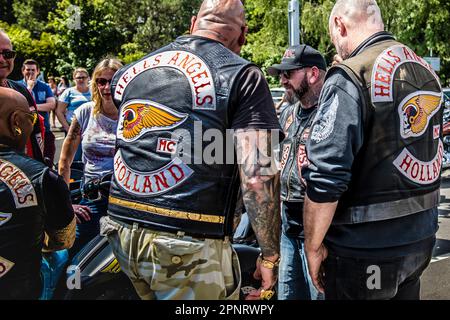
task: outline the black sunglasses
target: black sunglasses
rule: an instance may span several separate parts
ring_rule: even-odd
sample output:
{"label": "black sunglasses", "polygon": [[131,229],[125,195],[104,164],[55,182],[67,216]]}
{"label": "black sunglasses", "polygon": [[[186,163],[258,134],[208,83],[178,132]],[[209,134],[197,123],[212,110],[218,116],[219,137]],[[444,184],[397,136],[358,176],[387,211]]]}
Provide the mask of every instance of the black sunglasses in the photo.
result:
{"label": "black sunglasses", "polygon": [[0,55],[4,55],[2,56],[6,59],[11,59],[15,58],[16,54],[16,52],[11,50],[4,50],[0,52]]}
{"label": "black sunglasses", "polygon": [[74,78],[76,80],[83,80],[89,78],[86,76],[83,76]]}
{"label": "black sunglasses", "polygon": [[280,79],[282,75],[283,76],[288,80],[291,78],[292,74],[298,70],[303,69],[301,68],[297,68],[299,69],[286,70],[280,71],[279,75]]}
{"label": "black sunglasses", "polygon": [[97,85],[104,86],[108,83],[111,84],[112,79],[98,78],[96,80]]}

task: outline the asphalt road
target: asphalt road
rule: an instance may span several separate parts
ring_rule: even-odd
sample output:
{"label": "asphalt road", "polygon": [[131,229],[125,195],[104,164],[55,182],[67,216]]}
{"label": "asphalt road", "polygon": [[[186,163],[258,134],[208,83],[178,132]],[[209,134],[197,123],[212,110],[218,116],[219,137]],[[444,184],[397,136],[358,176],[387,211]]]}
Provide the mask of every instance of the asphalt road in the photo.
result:
{"label": "asphalt road", "polygon": [[[439,230],[437,234],[437,242],[433,254],[433,258],[431,263],[423,275],[422,279],[421,298],[427,300],[450,300],[450,170],[443,172],[441,192],[441,204],[439,208]],[[56,141],[56,151],[55,162],[57,163],[64,138],[64,133],[55,131]]]}

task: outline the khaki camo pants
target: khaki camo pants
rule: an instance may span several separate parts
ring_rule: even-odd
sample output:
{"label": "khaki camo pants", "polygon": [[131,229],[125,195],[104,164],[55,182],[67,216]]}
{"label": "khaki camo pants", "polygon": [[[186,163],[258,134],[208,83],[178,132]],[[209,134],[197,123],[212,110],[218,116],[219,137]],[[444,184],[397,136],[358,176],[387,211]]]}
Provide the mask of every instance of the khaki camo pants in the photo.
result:
{"label": "khaki camo pants", "polygon": [[180,237],[174,234],[154,231],[144,228],[140,228],[136,222],[132,225],[113,220],[109,217],[102,217],[100,222],[101,234],[107,237],[121,268],[131,280],[140,298],[144,300],[220,300],[225,299],[238,300],[241,282],[240,265],[236,254],[228,240],[206,239],[202,240],[184,236]]}

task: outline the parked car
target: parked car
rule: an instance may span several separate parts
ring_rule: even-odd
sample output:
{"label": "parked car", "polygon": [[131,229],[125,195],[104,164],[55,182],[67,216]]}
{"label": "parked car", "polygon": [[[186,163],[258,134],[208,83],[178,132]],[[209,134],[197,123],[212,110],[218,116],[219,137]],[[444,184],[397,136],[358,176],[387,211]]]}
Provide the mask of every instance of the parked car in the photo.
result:
{"label": "parked car", "polygon": [[285,92],[285,88],[279,87],[281,88],[274,88],[270,89],[273,100],[275,105],[279,103],[282,99],[283,96]]}
{"label": "parked car", "polygon": [[444,103],[445,107],[450,108],[450,88],[443,88],[444,98]]}

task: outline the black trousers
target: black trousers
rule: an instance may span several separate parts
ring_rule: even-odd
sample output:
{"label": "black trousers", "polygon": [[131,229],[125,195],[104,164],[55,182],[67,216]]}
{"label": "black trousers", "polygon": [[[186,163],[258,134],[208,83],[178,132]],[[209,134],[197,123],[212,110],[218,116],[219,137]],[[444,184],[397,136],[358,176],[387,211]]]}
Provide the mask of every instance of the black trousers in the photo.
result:
{"label": "black trousers", "polygon": [[435,241],[435,237],[428,239],[421,243],[416,244],[418,250],[402,255],[395,255],[393,256],[388,253],[384,256],[375,256],[368,249],[366,257],[361,250],[357,256],[351,256],[339,254],[331,248],[329,248],[329,255],[324,262],[325,282],[325,298],[328,300],[420,300],[420,277],[430,262]]}

